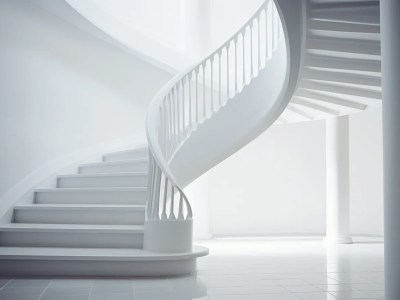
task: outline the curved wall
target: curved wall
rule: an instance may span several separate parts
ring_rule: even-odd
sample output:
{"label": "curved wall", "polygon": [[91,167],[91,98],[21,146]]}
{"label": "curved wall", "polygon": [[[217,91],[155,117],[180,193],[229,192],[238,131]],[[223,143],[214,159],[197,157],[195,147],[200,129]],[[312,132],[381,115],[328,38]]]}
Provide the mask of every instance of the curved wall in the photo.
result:
{"label": "curved wall", "polygon": [[[110,144],[114,140],[130,136],[136,137],[136,142],[145,143],[144,121],[148,104],[155,93],[171,77],[167,73],[136,58],[112,44],[90,34],[69,23],[46,10],[34,1],[21,0],[17,1],[0,0],[0,137],[1,141],[0,154],[0,212],[16,195],[16,186],[43,167],[85,149],[101,151],[100,145]],[[62,0],[53,0],[63,7],[69,7]],[[133,144],[135,139],[123,141]]]}

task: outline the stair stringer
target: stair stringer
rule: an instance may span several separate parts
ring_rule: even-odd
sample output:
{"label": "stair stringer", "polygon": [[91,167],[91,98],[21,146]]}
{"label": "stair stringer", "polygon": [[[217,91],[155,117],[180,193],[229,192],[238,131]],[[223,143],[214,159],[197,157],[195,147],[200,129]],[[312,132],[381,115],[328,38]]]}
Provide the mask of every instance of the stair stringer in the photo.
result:
{"label": "stair stringer", "polygon": [[276,3],[283,27],[284,37],[280,42],[276,51],[263,70],[233,98],[228,100],[227,104],[197,127],[174,155],[170,162],[171,169],[181,187],[185,187],[198,177],[246,145],[266,130],[277,120],[288,104],[298,84],[299,73],[302,63],[302,52],[304,45],[304,13],[305,1],[278,0]]}

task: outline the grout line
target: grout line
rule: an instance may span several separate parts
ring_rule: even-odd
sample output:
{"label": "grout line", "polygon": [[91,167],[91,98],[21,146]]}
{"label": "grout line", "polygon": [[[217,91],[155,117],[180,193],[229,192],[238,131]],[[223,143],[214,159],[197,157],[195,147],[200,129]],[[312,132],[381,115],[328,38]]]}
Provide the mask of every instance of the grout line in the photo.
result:
{"label": "grout line", "polygon": [[11,281],[15,280],[13,279],[9,279],[0,289],[0,291],[4,289],[10,282],[11,284]]}
{"label": "grout line", "polygon": [[38,300],[42,299],[43,296],[53,281],[54,280],[50,280],[48,284],[45,288],[41,294],[38,299],[40,299]]}

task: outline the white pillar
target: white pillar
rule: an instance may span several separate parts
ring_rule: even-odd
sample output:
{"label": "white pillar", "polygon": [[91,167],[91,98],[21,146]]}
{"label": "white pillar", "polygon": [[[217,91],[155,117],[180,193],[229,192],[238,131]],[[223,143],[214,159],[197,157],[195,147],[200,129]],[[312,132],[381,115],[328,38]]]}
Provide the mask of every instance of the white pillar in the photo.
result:
{"label": "white pillar", "polygon": [[383,106],[383,141],[384,163],[384,207],[385,261],[385,300],[396,300],[400,299],[400,286],[399,282],[400,278],[400,83],[400,37],[399,33],[400,23],[400,0],[380,0],[381,40],[382,78]]}
{"label": "white pillar", "polygon": [[349,121],[348,116],[343,116],[326,120],[326,202],[326,236],[325,241],[328,243],[352,243],[349,233]]}

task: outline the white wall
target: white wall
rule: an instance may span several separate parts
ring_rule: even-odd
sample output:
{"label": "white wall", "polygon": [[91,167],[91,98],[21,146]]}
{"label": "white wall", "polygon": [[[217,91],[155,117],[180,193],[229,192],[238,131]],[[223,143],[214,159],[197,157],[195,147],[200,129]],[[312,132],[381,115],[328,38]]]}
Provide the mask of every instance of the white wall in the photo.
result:
{"label": "white wall", "polygon": [[137,59],[114,46],[84,32],[44,10],[30,1],[16,1],[0,0],[0,137],[1,141],[0,154],[0,198],[20,181],[45,164],[90,147],[128,136],[136,135],[141,142],[145,141],[144,123],[147,106],[152,97],[171,76]]}
{"label": "white wall", "polygon": [[[261,235],[298,234],[324,235],[325,227],[325,121],[317,121],[274,126],[250,144],[208,172],[208,196],[211,233],[216,236],[248,235],[253,236]],[[375,109],[350,116],[350,188],[351,210],[351,234],[356,235],[383,235],[382,155],[381,110]],[[199,211],[200,218],[204,215],[204,211]]]}
{"label": "white wall", "polygon": [[382,109],[375,109],[351,116],[350,121],[350,176],[351,180],[350,191],[350,212],[351,216],[350,223],[350,229],[353,234],[374,235],[383,235],[383,164],[382,155],[383,151],[382,146]]}
{"label": "white wall", "polygon": [[307,122],[290,125],[278,125],[269,129],[257,139],[209,172],[211,219],[211,230],[214,235],[257,235],[302,234],[321,233],[324,226],[325,161],[324,152],[324,122]]}

